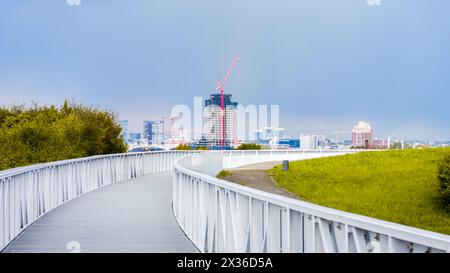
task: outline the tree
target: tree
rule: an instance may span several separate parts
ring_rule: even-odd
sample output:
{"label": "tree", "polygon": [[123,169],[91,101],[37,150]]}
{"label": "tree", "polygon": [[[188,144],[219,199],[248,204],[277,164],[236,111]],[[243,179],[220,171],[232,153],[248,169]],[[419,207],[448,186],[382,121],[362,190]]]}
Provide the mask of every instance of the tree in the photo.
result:
{"label": "tree", "polygon": [[179,145],[174,149],[177,150],[192,150],[192,149],[189,145],[185,144],[181,144]]}
{"label": "tree", "polygon": [[126,152],[127,148],[122,138],[121,128],[114,113],[80,105],[73,102],[65,101],[61,107],[55,106],[40,106],[35,102],[31,106],[17,105],[8,108],[0,106],[0,163],[0,170],[33,164],[80,157],[105,154]]}
{"label": "tree", "polygon": [[239,145],[236,149],[237,150],[261,150],[261,145],[257,144],[251,144],[253,143],[245,144],[247,143],[243,143]]}

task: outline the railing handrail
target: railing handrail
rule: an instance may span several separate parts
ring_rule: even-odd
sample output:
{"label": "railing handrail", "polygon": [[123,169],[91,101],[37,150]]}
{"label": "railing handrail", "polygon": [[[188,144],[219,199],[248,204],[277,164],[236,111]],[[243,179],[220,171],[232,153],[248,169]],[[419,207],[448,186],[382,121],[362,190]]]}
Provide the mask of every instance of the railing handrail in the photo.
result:
{"label": "railing handrail", "polygon": [[308,202],[290,198],[241,185],[227,181],[183,167],[179,161],[193,155],[187,155],[174,161],[174,170],[199,178],[209,183],[264,202],[268,202],[280,206],[296,210],[329,220],[348,224],[352,226],[382,234],[388,234],[396,238],[407,241],[413,241],[416,243],[422,244],[439,249],[444,249],[450,253],[450,236],[448,235],[413,227],[395,223],[383,220],[335,209],[315,204]]}
{"label": "railing handrail", "polygon": [[[119,153],[99,155],[61,160],[49,162],[35,164],[13,168],[0,171],[0,179],[30,171],[36,171],[43,168],[53,167],[58,166],[88,161],[92,160],[108,158],[115,157],[124,157],[140,155],[161,153],[182,152],[196,153],[205,152],[218,152],[216,151],[192,150],[169,150],[167,151],[155,151],[135,152]],[[279,153],[302,152],[326,152],[335,153],[354,152],[359,151],[354,149],[288,149],[284,150],[225,150],[221,152],[228,153],[257,152],[274,152]],[[370,151],[369,149],[364,151]]]}
{"label": "railing handrail", "polygon": [[99,155],[84,157],[55,161],[43,163],[34,164],[26,166],[18,167],[1,171],[0,172],[0,179],[2,179],[16,175],[31,171],[38,171],[38,170],[50,167],[55,167],[70,164],[78,163],[95,160],[108,158],[121,157],[126,157],[143,155],[147,154],[168,153],[184,152],[195,153],[202,152],[197,150],[172,150],[168,151],[156,151],[136,152],[120,153]]}

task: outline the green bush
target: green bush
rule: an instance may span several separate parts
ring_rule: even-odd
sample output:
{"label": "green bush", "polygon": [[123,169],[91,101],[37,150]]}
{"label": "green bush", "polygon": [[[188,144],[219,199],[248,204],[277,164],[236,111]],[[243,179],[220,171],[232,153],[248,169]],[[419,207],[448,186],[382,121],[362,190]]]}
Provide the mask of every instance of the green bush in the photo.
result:
{"label": "green bush", "polygon": [[0,170],[33,164],[101,154],[120,153],[126,151],[126,146],[123,141],[121,127],[118,123],[116,117],[113,113],[65,101],[61,107],[54,106],[40,106],[35,103],[30,106],[24,106],[0,107]]}
{"label": "green bush", "polygon": [[232,173],[231,171],[223,170],[221,171],[220,171],[218,175],[215,177],[220,178],[224,178],[233,174]]}
{"label": "green bush", "polygon": [[181,144],[179,145],[174,149],[177,150],[192,150],[192,147],[188,146],[190,145],[185,144]]}
{"label": "green bush", "polygon": [[450,155],[443,159],[439,165],[438,170],[439,189],[440,197],[440,201],[443,207],[446,211],[450,211]]}
{"label": "green bush", "polygon": [[243,143],[239,145],[236,149],[237,150],[261,150],[261,145],[257,144],[253,144],[249,143],[250,144]]}

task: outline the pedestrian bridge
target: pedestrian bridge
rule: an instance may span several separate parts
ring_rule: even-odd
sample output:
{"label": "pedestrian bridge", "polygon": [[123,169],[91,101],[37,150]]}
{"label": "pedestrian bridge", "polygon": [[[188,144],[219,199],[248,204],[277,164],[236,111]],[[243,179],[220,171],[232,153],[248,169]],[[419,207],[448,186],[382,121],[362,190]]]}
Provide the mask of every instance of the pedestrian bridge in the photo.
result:
{"label": "pedestrian bridge", "polygon": [[337,151],[333,150],[313,151],[293,150],[289,151],[234,151],[212,152],[178,151],[135,153],[99,156],[42,164],[0,172],[0,249],[4,252],[267,252],[450,252],[450,236],[418,229],[332,209],[241,186],[214,177],[222,168],[233,168],[255,163],[284,160],[298,160],[356,152],[352,150]]}

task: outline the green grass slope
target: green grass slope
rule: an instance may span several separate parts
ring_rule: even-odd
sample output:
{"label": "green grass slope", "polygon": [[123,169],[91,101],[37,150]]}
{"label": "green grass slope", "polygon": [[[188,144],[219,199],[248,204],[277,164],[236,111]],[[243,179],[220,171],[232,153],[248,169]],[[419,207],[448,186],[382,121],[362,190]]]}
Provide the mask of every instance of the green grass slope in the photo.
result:
{"label": "green grass slope", "polygon": [[269,171],[279,185],[308,201],[321,205],[376,218],[446,234],[450,234],[450,214],[444,212],[439,206],[438,195],[437,163],[444,156],[450,153],[450,149],[445,148],[441,149],[405,150],[366,152],[341,156],[291,162],[289,172],[283,172],[280,165]]}

